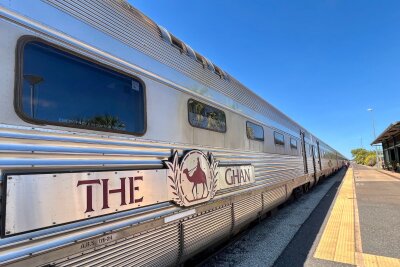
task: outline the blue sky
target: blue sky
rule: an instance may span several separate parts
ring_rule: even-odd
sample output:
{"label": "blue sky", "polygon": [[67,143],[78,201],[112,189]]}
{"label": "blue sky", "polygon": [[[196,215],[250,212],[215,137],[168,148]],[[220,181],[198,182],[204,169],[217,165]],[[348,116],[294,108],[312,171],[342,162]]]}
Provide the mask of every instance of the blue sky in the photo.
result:
{"label": "blue sky", "polygon": [[250,1],[234,0],[129,0],[131,4],[219,66],[269,102],[346,156],[350,157],[350,150],[361,146],[361,137],[364,147],[368,148],[373,139],[371,115],[366,108],[373,107],[377,136],[391,123],[400,119],[400,15],[400,1],[350,1],[320,0],[306,1],[256,0]]}

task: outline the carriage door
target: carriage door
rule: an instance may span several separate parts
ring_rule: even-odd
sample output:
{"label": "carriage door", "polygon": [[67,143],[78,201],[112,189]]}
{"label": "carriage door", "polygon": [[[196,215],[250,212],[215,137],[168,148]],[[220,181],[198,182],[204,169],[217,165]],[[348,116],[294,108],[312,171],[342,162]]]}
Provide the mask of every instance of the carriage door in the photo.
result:
{"label": "carriage door", "polygon": [[300,131],[301,141],[301,147],[303,159],[304,169],[304,173],[306,174],[308,173],[307,158],[306,152],[305,139],[304,132]]}
{"label": "carriage door", "polygon": [[320,150],[319,141],[317,141],[317,146],[318,160],[320,172],[322,170],[322,166],[321,157]]}
{"label": "carriage door", "polygon": [[316,166],[315,151],[315,146],[310,144],[310,150],[312,151],[310,151],[312,158],[314,172],[314,176],[316,176]]}

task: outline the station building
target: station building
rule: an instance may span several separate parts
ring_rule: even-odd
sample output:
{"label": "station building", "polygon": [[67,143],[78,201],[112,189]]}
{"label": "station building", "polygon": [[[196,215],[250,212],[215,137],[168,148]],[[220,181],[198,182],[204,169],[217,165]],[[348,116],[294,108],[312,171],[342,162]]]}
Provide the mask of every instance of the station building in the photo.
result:
{"label": "station building", "polygon": [[398,171],[399,170],[400,154],[400,120],[389,125],[371,144],[372,145],[382,144],[383,155],[385,168],[392,169],[394,165]]}

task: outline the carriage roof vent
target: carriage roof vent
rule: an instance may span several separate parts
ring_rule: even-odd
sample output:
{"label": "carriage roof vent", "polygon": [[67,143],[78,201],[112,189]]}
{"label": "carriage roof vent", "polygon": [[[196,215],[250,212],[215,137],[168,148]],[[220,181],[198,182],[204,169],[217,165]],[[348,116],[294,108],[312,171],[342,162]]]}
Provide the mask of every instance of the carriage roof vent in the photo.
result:
{"label": "carriage roof vent", "polygon": [[185,44],[180,40],[174,36],[170,34],[172,42],[172,45],[180,50],[181,53],[183,53],[187,54],[187,49]]}
{"label": "carriage roof vent", "polygon": [[163,40],[170,44],[172,44],[172,40],[171,36],[167,30],[163,27],[159,25],[158,24],[159,31],[160,29],[161,36]]}
{"label": "carriage roof vent", "polygon": [[206,61],[208,69],[214,72],[215,72],[215,69],[213,63],[208,59],[204,57],[204,58]]}
{"label": "carriage roof vent", "polygon": [[196,60],[196,54],[195,52],[189,45],[185,44],[187,51],[187,53],[192,59]]}
{"label": "carriage roof vent", "polygon": [[221,77],[219,78],[224,78],[225,80],[226,76],[226,75],[224,71],[218,67],[219,66],[214,65],[215,71],[215,73],[219,75]]}
{"label": "carriage roof vent", "polygon": [[228,79],[228,75],[221,69],[213,64],[210,60],[201,55],[195,51],[188,45],[187,45],[173,35],[168,32],[165,28],[159,25],[158,26],[162,39],[168,43],[168,44],[172,45],[180,50],[181,53],[184,53],[188,55],[188,56],[202,64],[205,68],[206,67],[211,71],[218,75],[219,77],[224,79]]}

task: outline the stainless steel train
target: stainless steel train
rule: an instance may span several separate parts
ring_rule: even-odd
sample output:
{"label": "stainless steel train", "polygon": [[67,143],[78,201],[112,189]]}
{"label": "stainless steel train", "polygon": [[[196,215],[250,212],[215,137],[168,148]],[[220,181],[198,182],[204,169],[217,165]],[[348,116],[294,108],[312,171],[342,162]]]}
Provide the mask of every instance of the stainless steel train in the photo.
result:
{"label": "stainless steel train", "polygon": [[112,0],[85,1],[81,0],[0,1],[0,111],[0,160],[1,184],[0,265],[21,266],[167,266],[180,264],[208,246],[229,238],[251,222],[284,202],[297,189],[306,190],[342,167],[345,157],[254,93],[199,53],[124,1]]}

